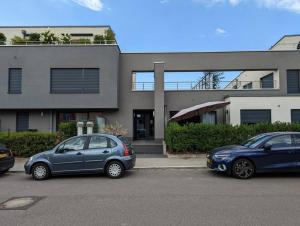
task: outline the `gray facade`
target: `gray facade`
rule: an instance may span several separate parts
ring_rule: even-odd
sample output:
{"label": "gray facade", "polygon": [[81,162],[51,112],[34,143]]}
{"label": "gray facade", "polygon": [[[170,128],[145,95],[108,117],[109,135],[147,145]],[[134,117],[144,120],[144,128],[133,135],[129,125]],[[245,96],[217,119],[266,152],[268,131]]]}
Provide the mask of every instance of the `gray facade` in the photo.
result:
{"label": "gray facade", "polygon": [[[34,129],[40,131],[55,131],[60,112],[89,112],[89,115],[98,115],[105,118],[108,123],[118,122],[128,129],[128,137],[134,137],[134,124],[133,111],[138,110],[145,110],[154,111],[154,139],[164,139],[164,127],[168,120],[171,111],[176,111],[199,104],[211,101],[221,101],[228,97],[272,97],[287,96],[287,70],[300,69],[300,51],[269,51],[225,52],[171,53],[121,53],[117,45],[78,45],[44,46],[0,46],[0,130],[5,131],[16,131],[16,114],[20,111],[29,112],[29,129]],[[255,70],[273,70],[279,72],[279,88],[274,89],[246,90],[221,89],[217,90],[191,90],[165,91],[164,86],[164,72],[194,71],[232,71],[234,70],[248,71]],[[65,94],[51,94],[50,79],[51,70],[57,68],[99,68],[99,93]],[[153,91],[132,91],[132,73],[136,71],[154,71],[155,82]],[[22,85],[20,94],[8,94],[9,74],[10,68],[22,68]],[[221,109],[217,113],[217,121],[226,121],[225,110]]]}

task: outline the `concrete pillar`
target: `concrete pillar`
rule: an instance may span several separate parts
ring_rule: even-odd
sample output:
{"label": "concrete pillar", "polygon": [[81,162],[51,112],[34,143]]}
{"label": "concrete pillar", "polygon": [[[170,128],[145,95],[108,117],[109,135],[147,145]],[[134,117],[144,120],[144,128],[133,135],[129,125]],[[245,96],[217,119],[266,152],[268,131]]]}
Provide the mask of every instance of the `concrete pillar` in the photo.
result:
{"label": "concrete pillar", "polygon": [[78,136],[83,135],[83,129],[84,123],[82,122],[77,122],[77,134]]}
{"label": "concrete pillar", "polygon": [[93,134],[93,130],[94,124],[93,122],[88,122],[86,123],[87,129],[87,134]]}
{"label": "concrete pillar", "polygon": [[165,115],[164,92],[164,62],[155,62],[154,65],[154,82],[155,80],[154,98],[155,124],[154,126],[155,130],[154,135],[155,133],[155,139],[164,139],[165,120],[164,119]]}

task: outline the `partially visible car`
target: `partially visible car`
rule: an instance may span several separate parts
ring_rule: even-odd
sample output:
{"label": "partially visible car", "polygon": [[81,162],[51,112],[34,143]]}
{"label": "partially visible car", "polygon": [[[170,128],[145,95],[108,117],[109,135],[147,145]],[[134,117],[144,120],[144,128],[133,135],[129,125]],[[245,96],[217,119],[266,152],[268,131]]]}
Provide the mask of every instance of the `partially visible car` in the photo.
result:
{"label": "partially visible car", "polygon": [[13,167],[15,162],[15,161],[14,157],[12,153],[5,145],[1,144],[0,145],[0,174],[3,174],[9,171],[9,169]]}
{"label": "partially visible car", "polygon": [[52,149],[47,151],[42,152],[31,157],[29,159],[24,166],[26,174],[31,174],[34,179],[39,180],[44,180],[52,176],[66,174],[86,174],[103,172],[111,178],[119,178],[123,176],[126,170],[130,170],[135,166],[136,156],[129,142],[125,143],[125,138],[106,134],[93,134],[89,135],[83,135],[70,138],[62,142]]}
{"label": "partially visible car", "polygon": [[300,171],[300,132],[273,132],[271,133],[264,133],[256,136],[239,145],[233,145],[217,148],[207,155],[207,166],[215,171],[224,172],[235,177],[242,179],[247,179],[251,177],[256,173],[271,172],[289,172]]}

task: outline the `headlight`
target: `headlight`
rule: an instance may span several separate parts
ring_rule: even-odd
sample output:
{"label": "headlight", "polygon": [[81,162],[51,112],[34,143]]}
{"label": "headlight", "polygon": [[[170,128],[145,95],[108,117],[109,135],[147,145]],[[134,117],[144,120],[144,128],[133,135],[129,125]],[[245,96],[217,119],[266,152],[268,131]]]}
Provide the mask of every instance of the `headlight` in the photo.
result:
{"label": "headlight", "polygon": [[214,156],[215,158],[223,160],[229,157],[231,155],[227,154],[215,154]]}

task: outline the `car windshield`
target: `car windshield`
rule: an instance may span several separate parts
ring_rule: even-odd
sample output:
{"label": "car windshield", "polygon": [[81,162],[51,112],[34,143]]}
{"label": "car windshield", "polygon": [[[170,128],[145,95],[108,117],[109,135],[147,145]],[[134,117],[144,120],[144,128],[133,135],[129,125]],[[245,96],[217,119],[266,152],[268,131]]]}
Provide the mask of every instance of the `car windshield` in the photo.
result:
{"label": "car windshield", "polygon": [[269,137],[269,135],[265,134],[261,134],[259,135],[258,135],[254,137],[251,138],[242,144],[242,146],[248,147],[249,148],[253,148],[258,147],[256,146],[262,142],[260,141],[262,141]]}

